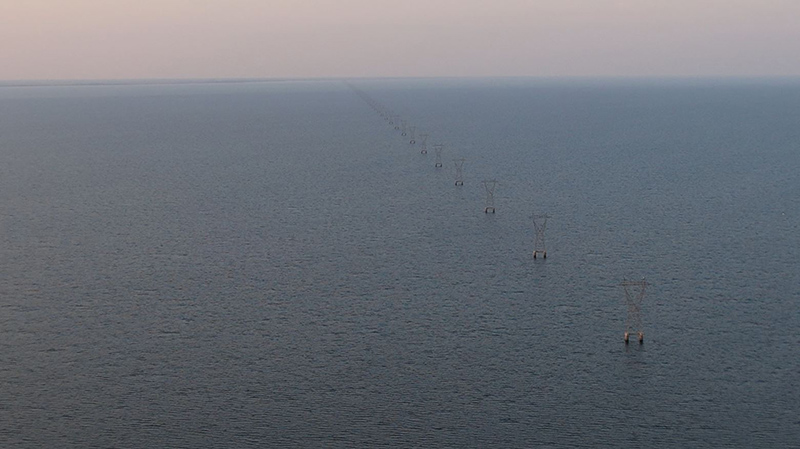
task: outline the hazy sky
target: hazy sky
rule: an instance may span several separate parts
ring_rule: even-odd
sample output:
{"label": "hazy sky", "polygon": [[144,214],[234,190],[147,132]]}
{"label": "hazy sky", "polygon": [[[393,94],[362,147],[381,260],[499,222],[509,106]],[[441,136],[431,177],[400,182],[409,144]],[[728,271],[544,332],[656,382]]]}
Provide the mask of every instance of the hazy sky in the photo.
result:
{"label": "hazy sky", "polygon": [[800,0],[276,0],[0,0],[0,79],[83,79],[378,76],[800,76]]}

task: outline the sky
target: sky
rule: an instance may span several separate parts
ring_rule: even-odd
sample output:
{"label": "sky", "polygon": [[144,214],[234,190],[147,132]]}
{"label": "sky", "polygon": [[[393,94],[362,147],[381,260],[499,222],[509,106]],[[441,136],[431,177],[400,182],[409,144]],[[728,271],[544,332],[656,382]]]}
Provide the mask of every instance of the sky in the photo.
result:
{"label": "sky", "polygon": [[0,80],[160,79],[187,78],[451,77],[521,76],[550,77],[738,77],[800,76],[800,0],[232,0],[0,0]]}

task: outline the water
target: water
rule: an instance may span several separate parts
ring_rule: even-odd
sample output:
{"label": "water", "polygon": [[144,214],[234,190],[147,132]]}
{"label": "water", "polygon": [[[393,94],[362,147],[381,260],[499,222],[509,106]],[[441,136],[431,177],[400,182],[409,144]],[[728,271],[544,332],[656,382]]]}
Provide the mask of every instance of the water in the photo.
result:
{"label": "water", "polygon": [[[7,86],[0,88],[0,442],[2,447],[797,447],[800,443],[800,236],[800,83],[477,80],[357,80],[352,83],[431,136],[427,144],[445,143],[443,170],[434,170],[432,152],[423,156],[340,81],[285,81],[226,84]],[[651,283],[644,305],[645,345],[622,343],[626,307],[619,281],[644,277]],[[548,260],[532,260],[532,213],[548,213]],[[481,180],[497,178],[496,214],[485,214]],[[463,187],[454,186],[453,158],[465,157]]]}

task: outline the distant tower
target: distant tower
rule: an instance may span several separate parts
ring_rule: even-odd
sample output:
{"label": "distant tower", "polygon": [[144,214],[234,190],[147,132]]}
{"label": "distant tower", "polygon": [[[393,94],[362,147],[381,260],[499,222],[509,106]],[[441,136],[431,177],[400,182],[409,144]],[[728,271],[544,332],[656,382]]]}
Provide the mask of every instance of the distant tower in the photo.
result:
{"label": "distant tower", "polygon": [[484,212],[488,214],[490,212],[494,214],[495,213],[494,200],[494,193],[497,182],[496,180],[485,180],[482,182],[487,195],[486,199]]}
{"label": "distant tower", "polygon": [[454,159],[455,169],[456,169],[456,173],[455,186],[463,186],[463,165],[465,160],[463,157],[458,159]]}
{"label": "distant tower", "polygon": [[440,168],[443,166],[442,163],[441,155],[444,147],[444,144],[436,144],[433,146],[435,153],[435,166],[436,168]]}
{"label": "distant tower", "polygon": [[390,124],[394,124],[394,129],[396,130],[400,130],[400,125],[399,127],[400,121],[400,120],[399,116],[396,115],[395,114],[390,122]]}
{"label": "distant tower", "polygon": [[427,147],[426,143],[429,135],[427,134],[419,134],[422,139],[420,153],[423,154],[427,154]]}
{"label": "distant tower", "polygon": [[406,120],[401,120],[401,136],[406,136],[407,134],[408,125]]}
{"label": "distant tower", "polygon": [[409,145],[410,144],[414,144],[416,143],[415,138],[415,126],[410,126],[408,129],[410,137]]}
{"label": "distant tower", "polygon": [[627,306],[627,311],[626,328],[624,334],[624,340],[627,345],[630,334],[636,332],[638,337],[639,343],[643,343],[644,334],[642,325],[641,312],[641,307],[646,291],[648,284],[643,278],[641,281],[631,281],[625,280],[620,284],[624,290]]}
{"label": "distant tower", "polygon": [[534,247],[533,254],[533,258],[536,259],[538,254],[542,254],[543,258],[547,258],[547,253],[545,241],[545,234],[548,218],[551,218],[546,214],[532,216],[535,233]]}

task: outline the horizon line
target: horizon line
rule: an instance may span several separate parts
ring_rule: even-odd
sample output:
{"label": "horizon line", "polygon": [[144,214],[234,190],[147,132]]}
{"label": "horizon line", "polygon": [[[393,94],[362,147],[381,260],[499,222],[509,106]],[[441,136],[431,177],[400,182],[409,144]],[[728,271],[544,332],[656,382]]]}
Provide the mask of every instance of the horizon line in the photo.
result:
{"label": "horizon line", "polygon": [[507,80],[575,81],[693,81],[736,81],[740,82],[767,81],[800,81],[800,75],[760,75],[756,76],[740,75],[671,75],[662,76],[642,75],[588,75],[584,76],[568,75],[556,76],[514,75],[468,76],[331,76],[309,77],[203,77],[129,78],[39,79],[16,79],[0,80],[0,87],[55,87],[147,85],[172,84],[176,85],[191,84],[229,84],[303,81],[308,82],[360,80]]}

